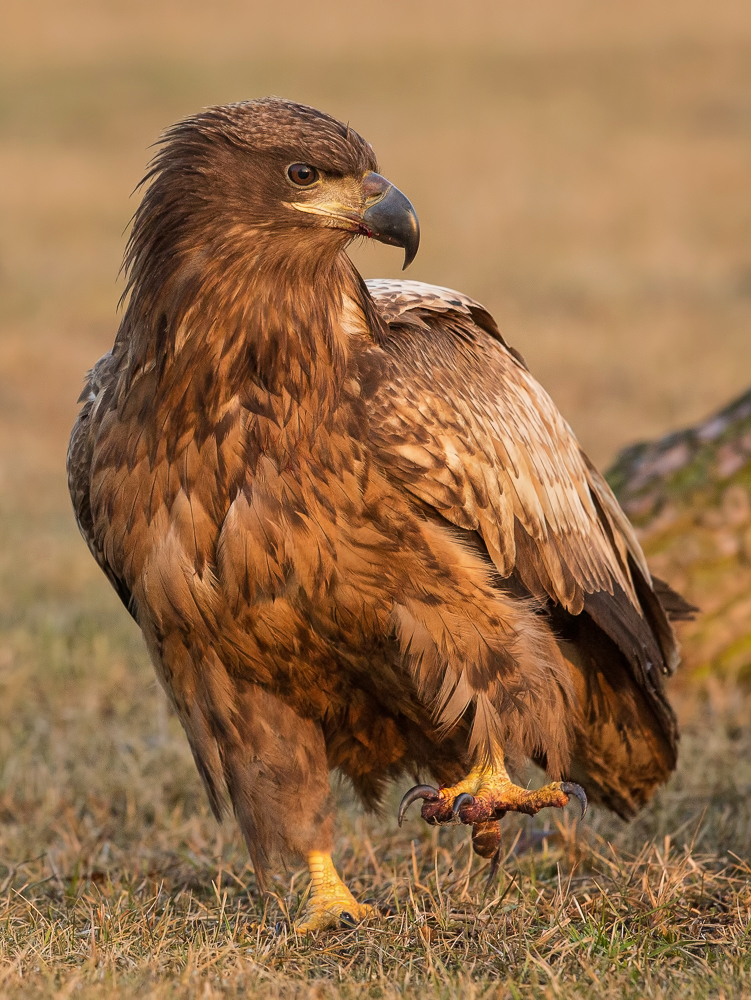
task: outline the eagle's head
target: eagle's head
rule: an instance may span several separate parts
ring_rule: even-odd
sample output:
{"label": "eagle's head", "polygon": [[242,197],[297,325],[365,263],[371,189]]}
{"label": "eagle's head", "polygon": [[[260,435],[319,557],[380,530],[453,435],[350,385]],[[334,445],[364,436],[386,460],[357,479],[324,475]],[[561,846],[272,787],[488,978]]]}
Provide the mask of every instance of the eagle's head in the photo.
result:
{"label": "eagle's head", "polygon": [[409,199],[378,173],[373,148],[350,127],[315,109],[279,98],[264,99],[210,108],[175,125],[166,132],[145,182],[149,185],[135,217],[127,259],[132,284],[138,284],[149,270],[150,276],[203,271],[211,263],[233,269],[242,262],[279,275],[281,265],[290,265],[300,275],[312,264],[317,270],[334,260],[355,236],[369,237],[405,249],[405,268],[413,259],[419,246],[419,223]]}

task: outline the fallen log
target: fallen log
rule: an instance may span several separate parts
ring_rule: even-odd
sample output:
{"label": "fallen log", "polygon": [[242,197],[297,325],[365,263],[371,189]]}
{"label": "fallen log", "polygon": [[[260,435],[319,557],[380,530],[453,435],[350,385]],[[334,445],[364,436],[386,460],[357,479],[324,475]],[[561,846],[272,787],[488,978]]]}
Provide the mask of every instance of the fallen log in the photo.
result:
{"label": "fallen log", "polygon": [[683,648],[683,677],[721,676],[751,686],[751,390],[699,425],[667,435],[658,441],[634,444],[621,452],[606,476],[636,528],[652,570],[702,610],[693,621],[678,625]]}

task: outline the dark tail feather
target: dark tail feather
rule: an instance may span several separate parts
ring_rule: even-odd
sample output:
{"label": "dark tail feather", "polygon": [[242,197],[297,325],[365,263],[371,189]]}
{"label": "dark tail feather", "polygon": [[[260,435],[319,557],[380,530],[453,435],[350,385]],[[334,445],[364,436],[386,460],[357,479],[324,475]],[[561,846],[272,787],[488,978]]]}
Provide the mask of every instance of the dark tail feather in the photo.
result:
{"label": "dark tail feather", "polygon": [[668,778],[676,763],[676,728],[670,709],[637,681],[633,667],[614,641],[585,613],[568,622],[567,633],[559,638],[559,647],[568,665],[577,695],[570,778],[580,783],[593,801],[602,803],[624,818],[629,818],[647,802],[657,787]]}
{"label": "dark tail feather", "polygon": [[674,621],[692,621],[700,609],[690,603],[678,593],[670,587],[668,583],[653,575],[652,580],[653,589],[669,620]]}

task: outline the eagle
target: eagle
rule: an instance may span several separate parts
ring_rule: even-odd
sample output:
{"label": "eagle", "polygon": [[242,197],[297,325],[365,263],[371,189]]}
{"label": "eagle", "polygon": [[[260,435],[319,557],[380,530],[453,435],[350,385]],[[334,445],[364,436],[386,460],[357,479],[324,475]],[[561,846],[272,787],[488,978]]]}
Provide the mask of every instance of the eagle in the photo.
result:
{"label": "eagle", "polygon": [[[339,877],[331,857],[335,813],[328,776],[333,769],[349,780],[366,807],[377,808],[388,782],[406,775],[420,782],[404,795],[398,820],[417,798],[427,822],[469,824],[478,854],[497,857],[501,817],[591,799],[627,818],[646,802],[676,764],[677,727],[664,687],[679,658],[670,618],[685,616],[689,605],[651,576],[634,532],[606,482],[583,453],[574,434],[484,307],[464,294],[414,281],[363,280],[345,250],[359,236],[401,247],[408,266],[419,249],[419,222],[409,199],[380,174],[372,147],[355,130],[320,111],[277,97],[208,108],[168,129],[147,174],[125,253],[126,303],[113,347],[88,374],[68,452],[69,485],[77,522],[90,551],[142,631],[154,667],[186,734],[213,811],[219,818],[231,802],[262,888],[270,866],[288,858],[307,858],[312,887],[297,928],[305,933],[372,918],[374,907],[357,901]],[[548,785],[529,791],[511,778],[530,759],[547,771]]]}

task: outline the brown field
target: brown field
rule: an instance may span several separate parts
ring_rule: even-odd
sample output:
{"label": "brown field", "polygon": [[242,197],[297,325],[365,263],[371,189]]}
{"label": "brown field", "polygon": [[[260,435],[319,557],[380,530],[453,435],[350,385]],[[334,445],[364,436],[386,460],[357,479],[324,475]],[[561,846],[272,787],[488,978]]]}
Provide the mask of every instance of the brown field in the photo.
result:
{"label": "brown field", "polygon": [[[751,997],[751,699],[745,690],[712,680],[674,688],[684,730],[680,771],[640,818],[628,827],[595,810],[581,825],[553,817],[508,824],[502,873],[490,887],[462,831],[431,832],[414,818],[399,832],[392,818],[398,789],[380,819],[344,809],[337,857],[355,891],[394,909],[379,926],[299,941],[283,922],[299,907],[306,882],[300,870],[278,874],[270,902],[260,901],[239,835],[211,818],[177,721],[167,712],[138,635],[77,536],[64,483],[64,453],[83,373],[112,343],[122,282],[117,275],[135,188],[160,129],[203,105],[274,93],[315,104],[347,120],[374,144],[384,172],[409,195],[422,218],[423,246],[408,276],[460,288],[484,302],[548,388],[596,461],[605,465],[623,444],[695,421],[751,384],[751,15],[748,2],[561,0],[355,4],[325,0],[312,4],[5,0],[0,22],[0,996],[311,997]],[[352,251],[366,276],[399,274],[400,253],[369,245]]]}

